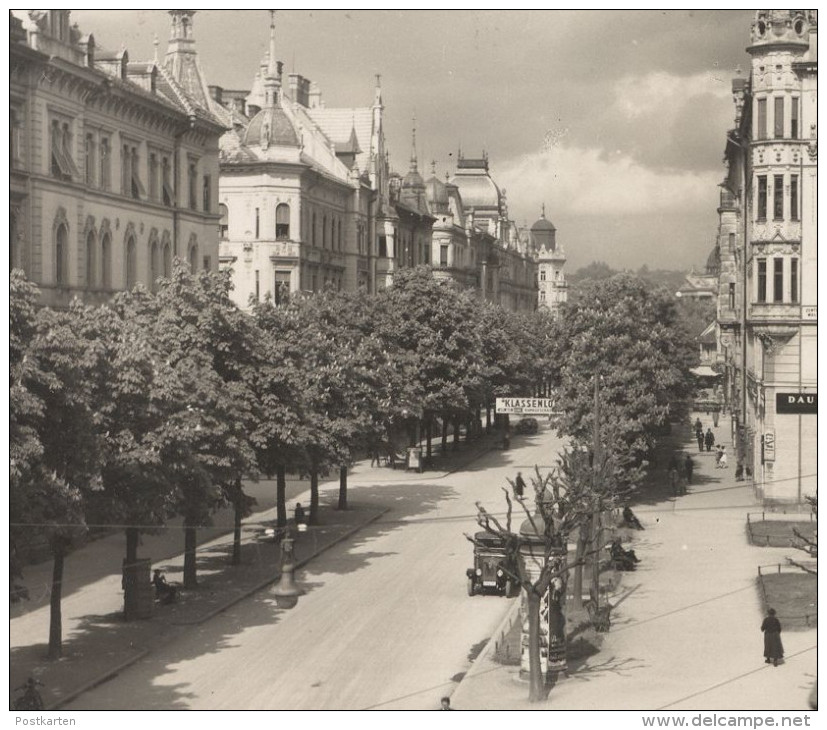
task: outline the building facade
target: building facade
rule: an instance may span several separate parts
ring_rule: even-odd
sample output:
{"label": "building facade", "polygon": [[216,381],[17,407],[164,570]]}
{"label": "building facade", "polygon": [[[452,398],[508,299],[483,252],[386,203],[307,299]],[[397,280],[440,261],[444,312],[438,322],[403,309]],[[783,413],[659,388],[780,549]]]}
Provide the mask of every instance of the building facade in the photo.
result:
{"label": "building facade", "polygon": [[564,269],[566,261],[566,257],[562,247],[556,240],[556,228],[552,222],[545,217],[545,204],[542,210],[541,217],[531,226],[530,233],[531,247],[536,252],[537,262],[538,288],[538,307],[548,311],[553,319],[559,319],[562,305],[568,300],[568,287],[565,277]]}
{"label": "building facade", "polygon": [[817,399],[817,238],[817,15],[815,11],[759,10],[752,25],[749,52],[752,58],[749,78],[732,81],[736,111],[735,128],[728,133],[725,154],[727,172],[722,187],[719,215],[720,266],[718,296],[719,357],[725,369],[725,389],[732,414],[737,458],[752,473],[758,497],[767,503],[801,502],[804,496],[816,493],[817,455],[815,403]]}
{"label": "building facade", "polygon": [[[387,168],[382,120],[384,110],[378,79],[372,106],[342,109],[325,107],[318,86],[295,72],[285,79],[277,54],[275,22],[271,13],[269,48],[248,91],[227,91],[217,86],[210,87],[213,112],[232,128],[222,137],[219,188],[221,266],[233,270],[234,300],[243,308],[268,296],[277,302],[296,292],[318,292],[327,286],[348,290],[363,288],[373,292],[396,254],[399,218],[387,203]],[[386,236],[384,250],[377,250],[382,236]]]}
{"label": "building facade", "polygon": [[159,277],[170,274],[174,256],[187,261],[193,270],[218,268],[217,206],[218,140],[224,128],[180,83],[173,64],[183,52],[195,58],[190,11],[172,11],[172,33],[165,61],[132,62],[126,50],[111,54],[97,47],[93,34],[83,35],[66,10],[29,11],[26,22],[10,16],[10,267],[21,268],[41,288],[43,304],[66,307],[74,296],[92,302],[106,301],[113,293],[141,283],[151,289]]}

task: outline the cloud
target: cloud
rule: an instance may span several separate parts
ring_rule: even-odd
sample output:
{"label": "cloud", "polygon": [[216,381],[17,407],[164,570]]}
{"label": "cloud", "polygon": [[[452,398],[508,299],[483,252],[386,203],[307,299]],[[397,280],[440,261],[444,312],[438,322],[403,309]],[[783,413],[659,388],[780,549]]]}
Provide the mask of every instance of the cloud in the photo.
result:
{"label": "cloud", "polygon": [[627,119],[637,119],[654,116],[661,118],[674,116],[676,112],[689,105],[694,97],[711,95],[728,103],[731,97],[730,80],[725,75],[711,72],[701,73],[690,76],[679,76],[663,71],[659,71],[640,76],[627,75],[614,83],[614,108],[610,113],[616,112]]}
{"label": "cloud", "polygon": [[603,149],[569,146],[557,146],[543,152],[524,155],[499,164],[495,172],[496,181],[508,190],[508,201],[519,202],[519,211],[513,211],[519,216],[521,211],[538,210],[544,201],[552,208],[563,208],[572,215],[608,216],[646,214],[654,216],[682,211],[715,198],[720,175],[710,172],[657,170],[645,166],[626,153],[608,153]]}

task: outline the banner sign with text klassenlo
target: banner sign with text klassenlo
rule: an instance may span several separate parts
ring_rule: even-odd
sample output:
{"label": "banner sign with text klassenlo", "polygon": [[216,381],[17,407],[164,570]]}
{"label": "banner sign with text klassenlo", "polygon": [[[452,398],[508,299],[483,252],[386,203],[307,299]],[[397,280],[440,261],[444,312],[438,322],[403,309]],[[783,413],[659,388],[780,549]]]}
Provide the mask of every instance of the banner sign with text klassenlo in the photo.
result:
{"label": "banner sign with text klassenlo", "polygon": [[554,406],[554,399],[548,398],[496,398],[496,413],[501,414],[536,415],[551,415],[556,413]]}

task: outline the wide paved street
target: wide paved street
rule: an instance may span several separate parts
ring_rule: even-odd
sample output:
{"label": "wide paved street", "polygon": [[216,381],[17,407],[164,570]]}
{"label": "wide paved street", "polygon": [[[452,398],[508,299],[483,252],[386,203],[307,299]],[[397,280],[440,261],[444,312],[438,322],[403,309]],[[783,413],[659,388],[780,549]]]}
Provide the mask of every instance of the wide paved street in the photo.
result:
{"label": "wide paved street", "polygon": [[525,475],[536,464],[551,465],[561,444],[547,429],[534,437],[515,437],[510,451],[491,451],[460,472],[439,480],[412,474],[409,482],[353,486],[351,500],[390,507],[390,511],[379,521],[310,563],[298,576],[307,592],[292,611],[279,610],[269,590],[258,593],[124,671],[116,678],[81,696],[66,710],[109,709],[435,709],[442,694],[450,693],[457,676],[468,669],[470,656],[486,641],[510,605],[506,599],[493,596],[468,598],[464,570],[471,565],[472,547],[462,533],[474,531],[475,502],[480,499],[491,512],[505,509],[499,488],[521,468]]}

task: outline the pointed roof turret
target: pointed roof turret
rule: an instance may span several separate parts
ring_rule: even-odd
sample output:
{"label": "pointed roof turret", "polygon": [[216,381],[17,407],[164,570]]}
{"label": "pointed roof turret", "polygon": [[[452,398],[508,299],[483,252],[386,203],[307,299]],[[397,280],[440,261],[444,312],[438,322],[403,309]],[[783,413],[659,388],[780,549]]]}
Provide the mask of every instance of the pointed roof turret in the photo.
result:
{"label": "pointed roof turret", "polygon": [[193,102],[204,109],[210,109],[208,90],[198,62],[193,34],[193,18],[196,10],[170,10],[171,22],[171,32],[164,63],[166,69],[172,77],[182,88]]}
{"label": "pointed roof turret", "polygon": [[414,113],[412,124],[412,147],[410,163],[410,171],[415,173],[418,172],[417,165],[416,138],[416,117]]}
{"label": "pointed roof turret", "polygon": [[282,63],[276,60],[277,52],[276,48],[275,25],[275,10],[270,10],[270,27],[269,46],[266,70],[264,76],[265,107],[270,108],[274,107],[278,102],[280,94]]}

